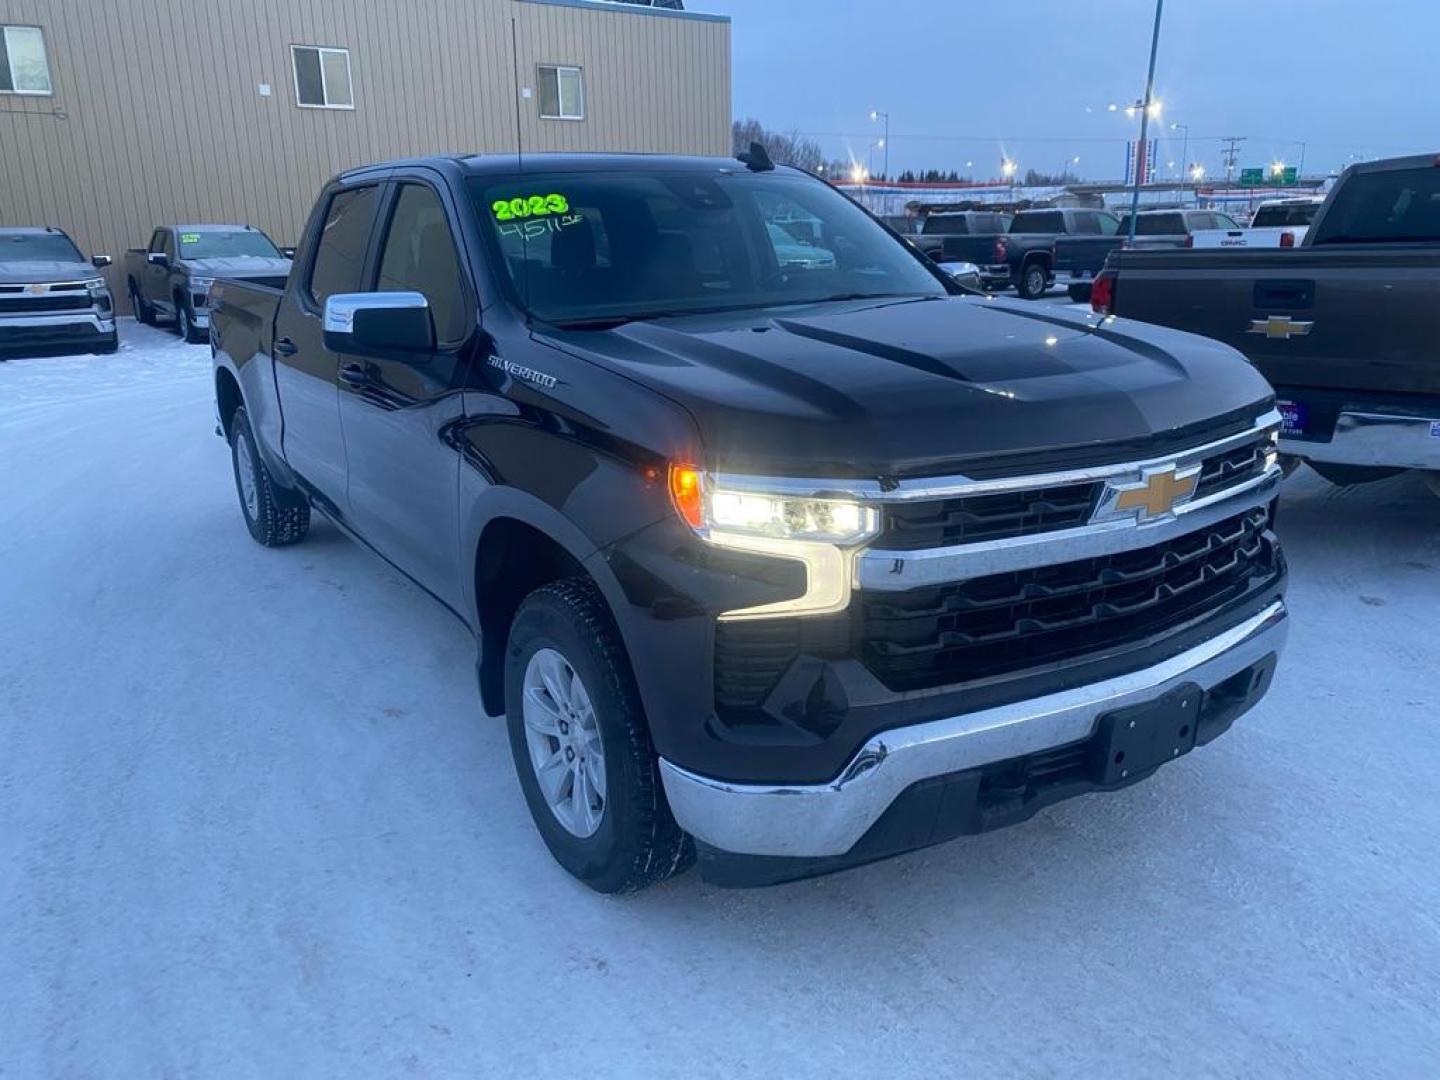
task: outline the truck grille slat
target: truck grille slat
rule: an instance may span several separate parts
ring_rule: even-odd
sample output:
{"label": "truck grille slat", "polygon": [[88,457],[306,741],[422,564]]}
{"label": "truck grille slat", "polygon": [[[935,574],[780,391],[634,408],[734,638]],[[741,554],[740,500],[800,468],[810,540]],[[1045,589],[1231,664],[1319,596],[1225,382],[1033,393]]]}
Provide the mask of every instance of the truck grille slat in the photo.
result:
{"label": "truck grille slat", "polygon": [[9,314],[41,314],[61,311],[88,310],[93,302],[87,291],[76,294],[54,294],[31,297],[0,296],[0,313]]}

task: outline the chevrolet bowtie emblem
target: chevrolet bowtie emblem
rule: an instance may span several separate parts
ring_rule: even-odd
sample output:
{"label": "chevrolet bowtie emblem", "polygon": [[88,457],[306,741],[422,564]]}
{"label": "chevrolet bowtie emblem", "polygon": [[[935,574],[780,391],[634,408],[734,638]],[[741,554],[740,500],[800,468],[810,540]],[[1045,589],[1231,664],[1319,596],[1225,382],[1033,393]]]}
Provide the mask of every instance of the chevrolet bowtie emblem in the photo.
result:
{"label": "chevrolet bowtie emblem", "polygon": [[1297,321],[1285,316],[1270,316],[1264,319],[1252,320],[1247,333],[1263,335],[1272,339],[1288,339],[1293,336],[1304,336],[1310,333],[1314,325],[1314,321]]}
{"label": "chevrolet bowtie emblem", "polygon": [[50,286],[44,283],[27,284],[26,291],[33,295],[41,295],[46,294],[49,290]]}
{"label": "chevrolet bowtie emblem", "polygon": [[1172,465],[1147,474],[1138,483],[1124,484],[1110,483],[1110,492],[1113,497],[1110,507],[1116,514],[1133,513],[1142,521],[1172,514],[1176,506],[1190,498],[1198,485],[1199,467],[1192,467],[1181,474]]}

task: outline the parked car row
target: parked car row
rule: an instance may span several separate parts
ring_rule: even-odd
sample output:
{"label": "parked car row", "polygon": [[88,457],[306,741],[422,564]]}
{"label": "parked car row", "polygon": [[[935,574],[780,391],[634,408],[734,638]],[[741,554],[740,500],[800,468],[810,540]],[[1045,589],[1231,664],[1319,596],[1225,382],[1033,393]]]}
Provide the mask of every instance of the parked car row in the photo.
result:
{"label": "parked car row", "polygon": [[[85,258],[65,231],[54,227],[0,227],[0,360],[8,353],[115,352],[119,343],[114,298],[108,283],[95,271],[113,265],[109,254]],[[209,291],[217,276],[282,284],[289,273],[291,250],[278,248],[261,230],[249,225],[197,224],[157,226],[147,247],[127,250],[121,269],[125,290],[136,319],[145,323],[168,322],[190,343],[208,339]]]}
{"label": "parked car row", "polygon": [[1299,245],[1171,252],[1120,250],[1111,253],[1092,293],[1093,310],[1201,334],[1240,350],[1275,387],[1283,423],[1279,449],[1293,460],[1307,462],[1326,478],[1341,484],[1381,478],[1406,469],[1422,470],[1440,492],[1440,319],[1440,178],[1435,154],[1356,164],[1345,171],[1314,215]]}

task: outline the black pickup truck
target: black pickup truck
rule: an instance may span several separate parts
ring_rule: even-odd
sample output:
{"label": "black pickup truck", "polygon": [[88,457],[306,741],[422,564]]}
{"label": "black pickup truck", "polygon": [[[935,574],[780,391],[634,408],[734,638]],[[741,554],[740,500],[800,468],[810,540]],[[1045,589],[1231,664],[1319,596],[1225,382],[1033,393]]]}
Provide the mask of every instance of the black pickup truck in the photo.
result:
{"label": "black pickup truck", "polygon": [[[323,188],[284,290],[219,279],[210,292],[218,433],[228,438],[244,524],[264,546],[301,541],[314,509],[415,580],[476,634],[481,702],[506,720],[518,780],[540,835],[563,867],[599,891],[631,890],[677,873],[698,856],[708,879],[735,886],[798,878],[1020,821],[1060,798],[1128,785],[1224,731],[1267,690],[1286,633],[1285,564],[1273,532],[1277,416],[1269,387],[1235,351],[1191,335],[977,295],[962,289],[831,186],[753,152],[745,159],[564,155],[438,158],[353,169]],[[831,261],[786,262],[770,223],[804,218]]]}
{"label": "black pickup truck", "polygon": [[1129,237],[1129,213],[1113,220],[1109,214],[1102,221],[1102,235],[1074,235],[1057,237],[1053,247],[1055,282],[1065,288],[1073,301],[1083,303],[1089,302],[1094,278],[1101,272],[1110,254],[1123,247],[1132,250],[1165,250],[1191,247],[1195,233],[1200,230],[1236,227],[1227,215],[1200,209],[1167,208],[1139,211],[1136,215],[1136,232],[1133,242]]}
{"label": "black pickup truck", "polygon": [[1300,244],[1292,248],[1200,249],[1178,253],[1116,251],[1095,285],[1094,309],[1203,334],[1241,350],[1275,386],[1285,420],[1280,443],[1284,453],[1307,462],[1328,479],[1341,484],[1381,478],[1405,469],[1425,470],[1440,491],[1440,291],[1440,156],[1424,155],[1353,165],[1341,175]]}
{"label": "black pickup truck", "polygon": [[946,239],[946,261],[976,263],[987,288],[1014,287],[1022,298],[1029,300],[1040,299],[1055,281],[1053,248],[1058,237],[1073,235],[1099,236],[1113,233],[1119,221],[1108,211],[1084,208],[1025,209],[1015,215],[1007,232],[993,235],[977,234]]}
{"label": "black pickup truck", "polygon": [[[991,210],[962,210],[932,213],[926,217],[909,242],[937,263],[957,261],[970,262],[975,260],[953,255],[962,250],[973,253],[977,249],[966,238],[977,236],[987,237],[993,245],[994,238],[1007,232],[1013,215]],[[985,283],[990,287],[1009,287],[1009,271],[1002,275],[990,277]]]}

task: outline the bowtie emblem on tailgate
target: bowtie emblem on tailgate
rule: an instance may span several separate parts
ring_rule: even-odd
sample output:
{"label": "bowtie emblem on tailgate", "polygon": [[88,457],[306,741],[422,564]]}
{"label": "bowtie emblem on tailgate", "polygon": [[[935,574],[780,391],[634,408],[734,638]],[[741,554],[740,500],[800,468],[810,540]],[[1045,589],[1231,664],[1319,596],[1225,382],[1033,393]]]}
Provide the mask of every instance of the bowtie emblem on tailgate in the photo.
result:
{"label": "bowtie emblem on tailgate", "polygon": [[1139,480],[1114,479],[1108,481],[1091,522],[1129,519],[1147,522],[1173,516],[1177,508],[1193,496],[1198,485],[1200,465],[1193,465],[1179,470],[1174,464],[1143,470]]}
{"label": "bowtie emblem on tailgate", "polygon": [[1304,336],[1310,333],[1314,325],[1314,321],[1296,321],[1287,316],[1270,316],[1264,319],[1252,319],[1247,333],[1263,335],[1271,339],[1288,339],[1293,336]]}

